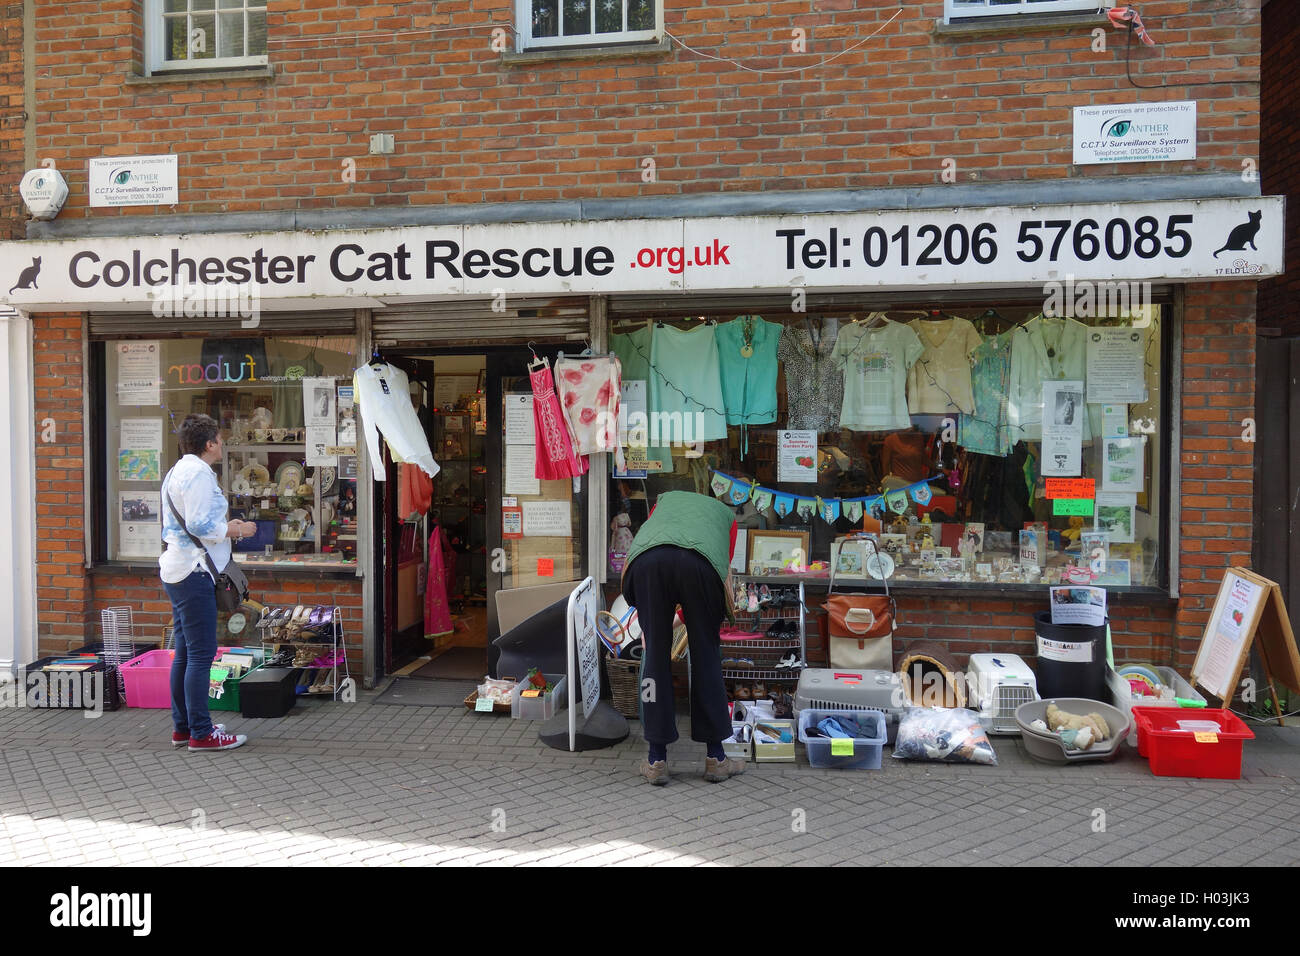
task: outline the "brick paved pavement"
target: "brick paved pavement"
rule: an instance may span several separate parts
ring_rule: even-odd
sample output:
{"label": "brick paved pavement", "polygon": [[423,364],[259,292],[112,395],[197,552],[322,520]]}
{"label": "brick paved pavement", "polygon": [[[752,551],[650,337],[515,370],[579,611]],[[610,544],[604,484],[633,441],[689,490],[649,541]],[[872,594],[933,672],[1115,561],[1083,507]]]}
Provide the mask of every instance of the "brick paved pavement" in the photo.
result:
{"label": "brick paved pavement", "polygon": [[[1241,782],[1155,778],[1130,747],[1116,763],[1055,768],[1031,762],[1015,738],[995,738],[999,768],[906,763],[889,759],[878,773],[819,770],[800,765],[752,765],[744,776],[715,786],[701,780],[703,749],[684,740],[670,749],[671,786],[661,789],[644,786],[632,771],[643,752],[638,732],[617,748],[578,755],[551,750],[535,740],[538,725],[455,708],[376,705],[365,691],[356,704],[305,701],[281,721],[218,716],[252,741],[238,752],[203,755],[172,751],[168,712],[130,709],[88,720],[75,711],[0,710],[0,864],[465,864],[504,866],[539,864],[687,865],[938,864],[1296,864],[1300,855],[1300,729],[1256,726]],[[1098,810],[1105,812],[1106,832],[1093,832]]]}

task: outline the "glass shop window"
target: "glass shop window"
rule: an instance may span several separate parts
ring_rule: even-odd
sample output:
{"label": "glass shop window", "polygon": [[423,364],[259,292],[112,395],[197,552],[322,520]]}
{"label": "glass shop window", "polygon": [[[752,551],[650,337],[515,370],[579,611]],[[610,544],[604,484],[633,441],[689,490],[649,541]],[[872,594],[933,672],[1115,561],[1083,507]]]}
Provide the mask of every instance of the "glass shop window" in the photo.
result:
{"label": "glass shop window", "polygon": [[627,547],[657,494],[676,488],[714,495],[734,506],[743,533],[732,568],[749,575],[799,574],[864,580],[887,574],[891,582],[969,587],[1093,582],[1110,588],[1161,587],[1164,452],[1162,352],[1168,306],[1153,304],[1106,310],[1104,317],[1044,317],[1041,306],[873,308],[866,302],[854,310],[803,314],[616,320],[611,341],[623,365],[622,441],[629,467],[611,478],[610,573],[616,577]]}
{"label": "glass shop window", "polygon": [[229,515],[257,522],[257,536],[235,543],[236,559],[252,567],[350,568],[356,566],[357,423],[352,394],[352,372],[357,362],[353,338],[288,337],[280,338],[238,338],[126,340],[103,343],[105,376],[102,391],[107,503],[107,557],[112,560],[156,559],[160,552],[161,480],[179,457],[177,430],[189,413],[210,414],[221,426],[225,453],[213,468],[230,504]]}

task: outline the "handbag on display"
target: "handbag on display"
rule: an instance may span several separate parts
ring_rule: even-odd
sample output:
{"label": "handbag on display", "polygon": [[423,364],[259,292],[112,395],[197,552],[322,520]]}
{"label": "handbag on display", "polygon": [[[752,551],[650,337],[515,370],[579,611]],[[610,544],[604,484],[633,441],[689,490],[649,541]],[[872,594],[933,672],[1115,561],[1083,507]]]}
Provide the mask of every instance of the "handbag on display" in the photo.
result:
{"label": "handbag on display", "polygon": [[820,619],[821,630],[826,642],[831,667],[893,671],[893,637],[897,614],[895,601],[889,593],[887,576],[882,576],[885,595],[834,593],[835,570],[832,566],[824,609],[826,613]]}
{"label": "handbag on display", "polygon": [[165,487],[162,494],[174,516],[192,542],[203,552],[206,562],[214,580],[216,607],[219,612],[234,612],[249,598],[249,585],[246,577],[233,558],[233,554],[225,569],[218,571],[210,554],[200,539],[190,532],[185,521],[176,508]]}

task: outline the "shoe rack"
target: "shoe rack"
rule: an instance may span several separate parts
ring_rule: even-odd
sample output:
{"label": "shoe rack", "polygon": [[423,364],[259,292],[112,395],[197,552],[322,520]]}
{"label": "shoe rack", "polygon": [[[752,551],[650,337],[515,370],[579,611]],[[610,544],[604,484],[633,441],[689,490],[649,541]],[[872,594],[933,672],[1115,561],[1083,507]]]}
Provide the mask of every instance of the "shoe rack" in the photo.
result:
{"label": "shoe rack", "polygon": [[[325,648],[329,649],[330,660],[338,662],[328,668],[314,667],[311,663],[294,663],[286,666],[317,670],[316,679],[311,686],[318,686],[324,673],[328,673],[329,690],[309,691],[305,696],[329,696],[336,701],[343,682],[340,678],[340,668],[344,679],[351,679],[346,653],[346,641],[341,608],[334,605],[329,621],[324,624],[292,620],[293,608],[265,608],[256,626],[260,632],[265,662],[286,648],[297,651],[297,659],[319,657]],[[313,607],[313,611],[326,609]]]}
{"label": "shoe rack", "polygon": [[[736,613],[737,626],[751,631],[764,633],[764,638],[722,642],[723,676],[725,680],[771,683],[796,683],[806,661],[805,594],[803,581],[795,587],[778,588],[778,592],[792,592],[797,595],[797,604],[762,604],[755,613],[738,606]],[[782,658],[787,658],[792,654],[797,655],[797,666],[784,668],[777,666]],[[757,578],[737,575],[735,581],[758,588]],[[728,658],[753,660],[753,667],[728,664]]]}

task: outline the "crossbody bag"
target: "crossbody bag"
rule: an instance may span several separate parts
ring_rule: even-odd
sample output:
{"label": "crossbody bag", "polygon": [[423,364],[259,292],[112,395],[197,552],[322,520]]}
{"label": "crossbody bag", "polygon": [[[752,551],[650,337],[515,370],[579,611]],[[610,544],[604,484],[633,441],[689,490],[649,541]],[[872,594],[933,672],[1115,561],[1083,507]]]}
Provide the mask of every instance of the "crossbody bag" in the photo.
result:
{"label": "crossbody bag", "polygon": [[163,495],[173,515],[192,542],[203,552],[205,560],[215,583],[215,595],[217,610],[223,612],[233,612],[249,597],[249,584],[244,574],[232,557],[224,570],[218,571],[208,550],[199,538],[190,532],[184,519],[175,507],[168,490],[164,488]]}

